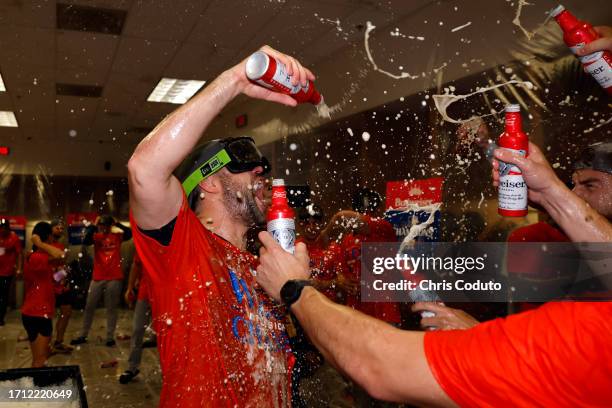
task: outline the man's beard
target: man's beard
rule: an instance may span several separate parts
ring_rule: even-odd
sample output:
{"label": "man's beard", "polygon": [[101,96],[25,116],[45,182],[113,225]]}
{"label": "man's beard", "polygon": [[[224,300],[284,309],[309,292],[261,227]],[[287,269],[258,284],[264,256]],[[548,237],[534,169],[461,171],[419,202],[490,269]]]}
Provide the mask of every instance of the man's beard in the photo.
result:
{"label": "man's beard", "polygon": [[260,226],[265,224],[265,214],[259,208],[255,200],[254,188],[250,188],[233,181],[230,176],[225,175],[221,175],[220,179],[224,192],[224,205],[231,217],[241,220],[248,226]]}

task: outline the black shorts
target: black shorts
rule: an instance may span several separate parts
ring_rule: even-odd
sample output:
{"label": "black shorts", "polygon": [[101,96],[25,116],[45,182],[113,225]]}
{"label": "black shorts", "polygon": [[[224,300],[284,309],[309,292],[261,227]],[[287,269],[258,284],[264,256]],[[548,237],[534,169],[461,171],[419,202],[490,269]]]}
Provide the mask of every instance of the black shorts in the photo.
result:
{"label": "black shorts", "polygon": [[74,298],[72,290],[69,290],[61,294],[57,294],[56,297],[56,307],[58,307],[66,305],[72,305],[74,300]]}
{"label": "black shorts", "polygon": [[47,318],[31,316],[26,315],[22,314],[22,321],[28,335],[29,342],[34,342],[39,334],[46,337],[50,337],[52,333],[52,320]]}

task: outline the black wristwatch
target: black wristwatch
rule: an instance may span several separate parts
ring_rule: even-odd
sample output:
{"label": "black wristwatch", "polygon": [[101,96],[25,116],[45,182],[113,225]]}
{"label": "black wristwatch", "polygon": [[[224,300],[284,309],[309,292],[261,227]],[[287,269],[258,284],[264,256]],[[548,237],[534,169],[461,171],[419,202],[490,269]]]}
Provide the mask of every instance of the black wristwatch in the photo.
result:
{"label": "black wristwatch", "polygon": [[281,299],[286,306],[289,307],[299,299],[303,289],[306,286],[313,286],[312,282],[308,280],[288,280],[282,287],[280,293]]}

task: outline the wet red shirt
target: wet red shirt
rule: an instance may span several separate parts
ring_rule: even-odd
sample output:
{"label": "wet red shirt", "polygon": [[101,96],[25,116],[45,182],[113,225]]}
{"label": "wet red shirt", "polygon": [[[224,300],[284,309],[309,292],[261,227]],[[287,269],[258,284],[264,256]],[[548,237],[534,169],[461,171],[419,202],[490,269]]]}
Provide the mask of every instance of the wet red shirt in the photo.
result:
{"label": "wet red shirt", "polygon": [[610,406],[612,382],[612,302],[557,302],[545,304],[538,309],[483,323],[470,330],[426,332],[424,341],[425,353],[432,373],[446,394],[460,406],[493,407]]}
{"label": "wet red shirt", "polygon": [[18,236],[14,232],[10,232],[6,238],[0,236],[0,276],[6,277],[14,275],[18,255],[22,249],[21,243]]}
{"label": "wet red shirt", "polygon": [[[347,234],[342,241],[342,247],[344,255],[344,263],[346,266],[343,270],[347,278],[357,281],[361,281],[361,244],[369,242],[396,242],[397,240],[395,233],[391,224],[382,218],[376,218],[365,215],[364,218],[368,224],[369,234]],[[401,323],[401,317],[398,304],[390,302],[360,302],[360,294],[347,296],[347,305],[357,310],[384,321],[396,324]]]}
{"label": "wet red shirt", "polygon": [[28,316],[41,317],[52,319],[55,308],[55,295],[53,281],[53,270],[49,260],[48,254],[42,251],[36,251],[29,256],[24,266],[24,283],[25,291],[24,302],[21,308],[21,313]]}
{"label": "wet red shirt", "polygon": [[290,400],[287,339],[282,322],[284,312],[271,307],[269,298],[258,289],[254,277],[255,260],[252,256],[205,229],[192,211],[183,196],[183,204],[175,223],[171,244],[166,247],[141,232],[138,228],[134,228],[134,239],[148,278],[155,329],[158,335],[158,346],[163,377],[160,407],[262,407],[289,406]]}
{"label": "wet red shirt", "polygon": [[323,282],[327,287],[321,290],[331,301],[338,301],[337,294],[338,291],[333,286],[329,286],[330,281],[335,280],[338,274],[342,272],[343,264],[343,255],[342,246],[333,241],[327,248],[323,248],[316,243],[307,245],[310,261],[310,266],[312,273],[312,278]]}
{"label": "wet red shirt", "polygon": [[121,265],[121,246],[123,234],[119,233],[111,233],[106,234],[98,233],[94,233],[93,237],[94,245],[94,262],[93,281],[110,280],[123,280],[123,273]]}

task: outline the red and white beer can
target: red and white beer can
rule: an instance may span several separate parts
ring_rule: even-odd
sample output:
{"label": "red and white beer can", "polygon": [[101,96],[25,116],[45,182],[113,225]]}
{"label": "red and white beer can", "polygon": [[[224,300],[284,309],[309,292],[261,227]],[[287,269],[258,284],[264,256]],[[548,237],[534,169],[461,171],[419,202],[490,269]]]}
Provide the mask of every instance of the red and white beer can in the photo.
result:
{"label": "red and white beer can", "polygon": [[294,86],[291,82],[292,77],[287,72],[287,67],[280,61],[262,51],[257,51],[249,57],[246,63],[246,74],[250,81],[274,91],[286,94],[292,97],[299,103],[308,102],[318,106],[323,100],[321,95],[315,88],[311,80],[304,87],[299,83]]}

